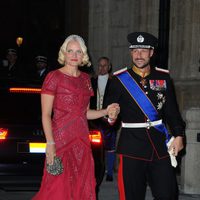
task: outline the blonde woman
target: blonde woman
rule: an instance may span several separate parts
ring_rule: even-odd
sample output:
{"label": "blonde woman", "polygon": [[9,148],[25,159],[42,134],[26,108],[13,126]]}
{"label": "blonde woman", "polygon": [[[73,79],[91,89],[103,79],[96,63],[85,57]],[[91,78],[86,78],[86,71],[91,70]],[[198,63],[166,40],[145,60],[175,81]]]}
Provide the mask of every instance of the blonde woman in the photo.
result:
{"label": "blonde woman", "polygon": [[94,164],[88,134],[88,130],[87,119],[95,119],[109,114],[111,120],[116,118],[119,111],[119,107],[118,104],[110,104],[107,108],[98,111],[89,109],[89,102],[90,98],[93,94],[89,76],[78,69],[79,66],[90,65],[87,49],[83,40],[79,35],[70,35],[64,42],[60,49],[58,60],[62,67],[49,73],[44,81],[41,94],[42,114],[42,122],[47,144],[46,151],[46,164],[53,164],[55,156],[57,156],[61,158],[64,170],[62,174],[55,176],[48,173],[45,166],[40,190],[33,199],[36,200],[82,200],[96,200],[95,187]]}

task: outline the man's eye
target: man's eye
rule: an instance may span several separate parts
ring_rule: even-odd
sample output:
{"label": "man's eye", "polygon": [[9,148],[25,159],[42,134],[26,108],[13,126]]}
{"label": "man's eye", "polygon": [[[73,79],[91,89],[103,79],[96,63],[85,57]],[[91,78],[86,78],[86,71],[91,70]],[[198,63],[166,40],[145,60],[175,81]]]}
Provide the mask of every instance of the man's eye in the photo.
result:
{"label": "man's eye", "polygon": [[148,52],[148,49],[143,49],[142,52],[144,52],[144,53]]}

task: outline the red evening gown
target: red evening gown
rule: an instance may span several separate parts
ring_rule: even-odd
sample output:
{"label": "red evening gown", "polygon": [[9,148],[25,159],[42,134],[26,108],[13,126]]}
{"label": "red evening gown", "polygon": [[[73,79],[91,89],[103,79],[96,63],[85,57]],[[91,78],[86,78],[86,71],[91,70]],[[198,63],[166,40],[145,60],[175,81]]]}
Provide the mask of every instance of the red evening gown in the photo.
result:
{"label": "red evening gown", "polygon": [[90,82],[89,76],[85,73],[82,72],[79,77],[72,77],[63,73],[58,70],[54,70],[47,75],[42,87],[42,94],[48,94],[54,96],[52,128],[56,145],[56,155],[62,158],[64,169],[63,173],[61,175],[55,176],[48,174],[46,170],[46,166],[44,166],[43,178],[39,192],[34,196],[32,200],[96,200],[95,189],[95,184],[96,186],[94,171],[94,163],[88,133],[89,133],[86,115],[87,108],[91,94],[93,96],[93,91]]}

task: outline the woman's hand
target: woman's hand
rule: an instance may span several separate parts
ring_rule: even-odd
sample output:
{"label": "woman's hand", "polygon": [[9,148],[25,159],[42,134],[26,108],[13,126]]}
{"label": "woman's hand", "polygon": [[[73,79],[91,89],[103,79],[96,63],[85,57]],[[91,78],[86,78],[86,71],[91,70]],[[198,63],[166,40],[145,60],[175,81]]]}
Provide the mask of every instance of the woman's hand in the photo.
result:
{"label": "woman's hand", "polygon": [[54,157],[56,156],[56,151],[55,144],[48,144],[47,142],[46,151],[46,158],[47,164],[48,164],[52,165],[54,161]]}
{"label": "woman's hand", "polygon": [[106,110],[107,110],[108,115],[109,119],[114,120],[116,120],[118,115],[120,111],[120,109],[119,104],[115,103],[111,103],[113,104],[108,105]]}

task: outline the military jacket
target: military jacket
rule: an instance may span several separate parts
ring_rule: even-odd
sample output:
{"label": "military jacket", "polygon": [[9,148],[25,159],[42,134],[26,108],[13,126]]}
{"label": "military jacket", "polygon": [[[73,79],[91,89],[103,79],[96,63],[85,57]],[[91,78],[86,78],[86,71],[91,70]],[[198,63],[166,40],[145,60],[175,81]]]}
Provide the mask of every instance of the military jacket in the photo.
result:
{"label": "military jacket", "polygon": [[[109,125],[106,118],[103,117],[95,120],[89,120],[90,127],[100,129],[105,131],[105,129],[108,133],[111,132],[116,131],[118,130],[120,126],[120,122],[119,120],[112,126]],[[90,109],[97,109],[97,97],[98,83],[98,79],[97,77],[95,78],[91,78],[91,82],[94,93],[94,97],[93,95],[90,99]],[[108,89],[112,79],[110,76],[107,81],[107,82],[104,95],[103,102],[103,107],[105,107],[104,104],[104,100],[108,94]]]}
{"label": "military jacket", "polygon": [[[97,97],[98,83],[98,79],[97,77],[95,78],[91,78],[91,82],[94,93],[94,96],[91,97],[90,102],[90,108],[93,109],[97,109]],[[106,97],[108,88],[111,80],[110,76],[107,81],[106,87],[105,89],[104,98]]]}
{"label": "military jacket", "polygon": [[[171,134],[175,136],[184,136],[185,124],[180,114],[177,103],[174,90],[173,84],[171,79],[169,73],[160,70],[155,68],[151,68],[151,72],[143,79],[131,69],[127,70],[137,83],[142,89],[150,100],[156,109],[158,113],[160,119],[164,121],[170,129]],[[147,160],[152,160],[154,154],[160,159],[164,158],[169,156],[167,151],[166,142],[166,137],[164,133],[160,132],[152,126],[150,129],[144,128],[122,128],[118,144],[117,151],[118,153],[138,159]],[[113,77],[108,89],[106,98],[104,99],[105,105],[109,105],[111,103],[119,103],[120,107],[120,119],[125,123],[143,123],[148,121],[146,117],[137,104],[116,76]]]}

